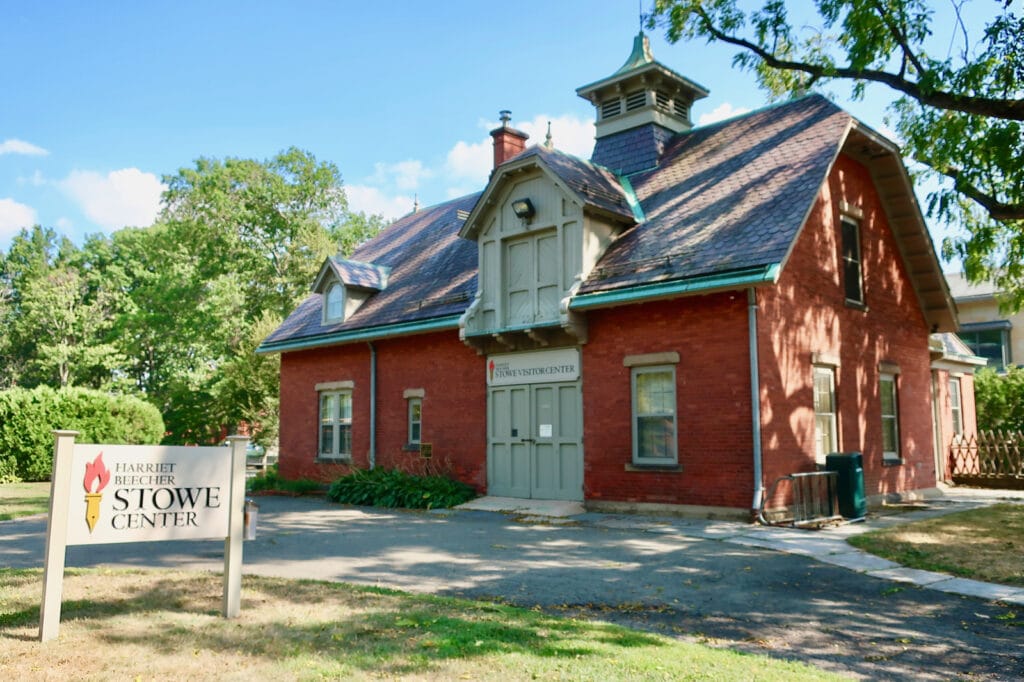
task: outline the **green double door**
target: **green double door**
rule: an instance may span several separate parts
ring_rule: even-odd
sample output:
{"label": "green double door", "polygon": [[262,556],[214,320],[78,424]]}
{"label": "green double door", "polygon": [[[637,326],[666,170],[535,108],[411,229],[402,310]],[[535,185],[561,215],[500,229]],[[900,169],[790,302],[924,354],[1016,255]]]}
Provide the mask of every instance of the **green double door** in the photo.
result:
{"label": "green double door", "polygon": [[579,381],[571,383],[513,385],[490,388],[488,396],[488,495],[542,499],[583,500],[582,408]]}

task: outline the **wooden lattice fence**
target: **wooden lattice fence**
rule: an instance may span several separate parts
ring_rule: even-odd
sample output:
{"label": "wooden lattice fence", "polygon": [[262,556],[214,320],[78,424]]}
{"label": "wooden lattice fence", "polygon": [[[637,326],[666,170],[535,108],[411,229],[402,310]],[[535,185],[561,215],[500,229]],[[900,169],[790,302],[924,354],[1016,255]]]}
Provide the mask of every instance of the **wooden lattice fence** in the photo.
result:
{"label": "wooden lattice fence", "polygon": [[968,436],[955,436],[950,447],[950,459],[953,481],[957,483],[987,487],[1004,488],[1024,488],[1024,432],[987,431]]}

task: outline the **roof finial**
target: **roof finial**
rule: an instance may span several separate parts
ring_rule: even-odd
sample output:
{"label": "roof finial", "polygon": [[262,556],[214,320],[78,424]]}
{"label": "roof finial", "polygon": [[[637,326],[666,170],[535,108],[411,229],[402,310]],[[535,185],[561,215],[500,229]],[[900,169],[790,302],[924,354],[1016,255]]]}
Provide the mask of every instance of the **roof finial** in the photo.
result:
{"label": "roof finial", "polygon": [[643,12],[643,0],[638,0],[638,1],[640,32],[643,33],[644,24],[645,16]]}
{"label": "roof finial", "polygon": [[553,140],[551,130],[551,123],[549,120],[547,123],[547,131],[544,144],[545,148],[549,149],[553,149]]}
{"label": "roof finial", "polygon": [[415,195],[414,193],[414,200],[413,213],[417,213],[419,209],[418,194],[417,192]]}

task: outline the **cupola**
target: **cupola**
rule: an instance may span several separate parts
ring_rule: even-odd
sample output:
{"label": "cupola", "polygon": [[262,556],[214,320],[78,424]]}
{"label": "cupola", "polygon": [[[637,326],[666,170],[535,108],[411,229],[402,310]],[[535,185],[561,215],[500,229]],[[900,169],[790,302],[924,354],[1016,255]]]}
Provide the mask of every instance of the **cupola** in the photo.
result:
{"label": "cupola", "polygon": [[623,175],[655,166],[665,143],[672,135],[689,130],[692,126],[690,114],[693,102],[708,95],[708,90],[654,60],[647,35],[641,31],[634,39],[633,50],[624,64],[610,76],[577,89],[577,94],[592,103],[596,110],[596,142],[592,160]]}

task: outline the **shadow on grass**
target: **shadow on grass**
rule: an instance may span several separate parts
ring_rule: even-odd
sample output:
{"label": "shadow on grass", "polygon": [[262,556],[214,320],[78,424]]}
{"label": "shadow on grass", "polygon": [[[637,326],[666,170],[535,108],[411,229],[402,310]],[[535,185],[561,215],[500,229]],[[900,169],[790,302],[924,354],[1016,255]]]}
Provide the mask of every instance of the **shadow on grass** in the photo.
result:
{"label": "shadow on grass", "polygon": [[6,498],[0,501],[0,521],[7,521],[26,516],[29,516],[48,512],[49,499],[48,495],[28,497]]}
{"label": "shadow on grass", "polygon": [[[68,570],[62,624],[108,621],[101,627],[85,627],[85,647],[119,645],[147,648],[156,654],[172,656],[183,650],[203,650],[224,655],[240,653],[275,661],[294,658],[387,675],[426,673],[445,660],[516,654],[545,658],[568,659],[614,655],[615,649],[665,646],[663,638],[607,624],[558,618],[539,612],[501,605],[320,582],[244,577],[241,618],[227,621],[219,616],[222,583],[219,575]],[[34,627],[38,622],[38,593],[32,589],[41,584],[41,571],[0,571],[2,583],[14,597],[4,605],[16,607],[0,614],[0,639],[24,637],[9,628]],[[82,590],[91,594],[86,598],[77,598]]]}

